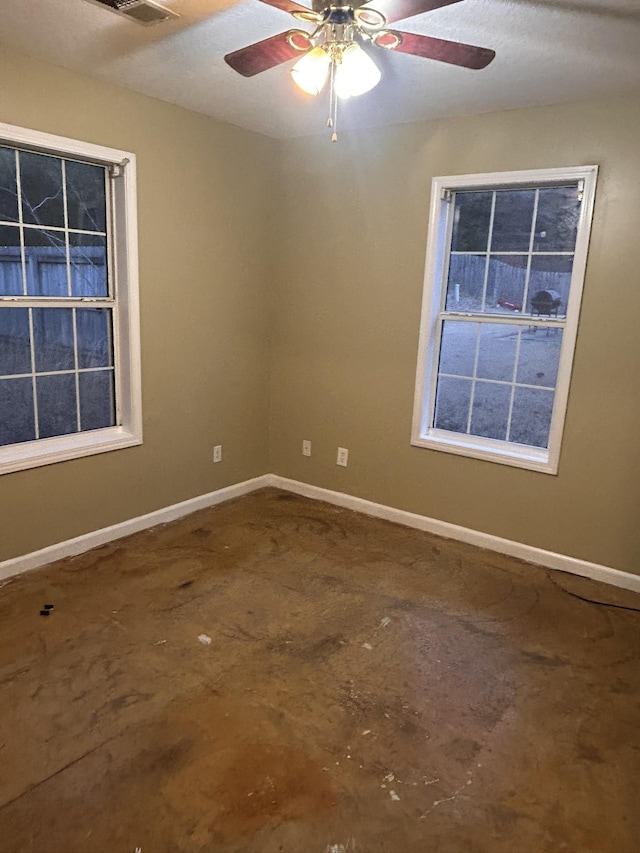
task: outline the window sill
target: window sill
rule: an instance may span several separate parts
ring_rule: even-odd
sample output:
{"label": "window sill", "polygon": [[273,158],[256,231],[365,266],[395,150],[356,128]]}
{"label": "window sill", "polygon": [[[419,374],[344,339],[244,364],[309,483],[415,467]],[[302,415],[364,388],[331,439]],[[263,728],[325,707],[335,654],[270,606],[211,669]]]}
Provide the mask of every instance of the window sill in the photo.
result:
{"label": "window sill", "polygon": [[543,473],[555,475],[558,469],[557,461],[551,459],[549,451],[545,449],[537,449],[513,443],[513,444],[475,437],[452,437],[453,434],[435,430],[431,430],[427,435],[414,436],[410,442],[413,446],[450,453],[480,460],[522,468]]}
{"label": "window sill", "polygon": [[0,475],[68,460],[124,448],[142,444],[142,433],[121,427],[111,427],[96,430],[7,446],[0,449]]}

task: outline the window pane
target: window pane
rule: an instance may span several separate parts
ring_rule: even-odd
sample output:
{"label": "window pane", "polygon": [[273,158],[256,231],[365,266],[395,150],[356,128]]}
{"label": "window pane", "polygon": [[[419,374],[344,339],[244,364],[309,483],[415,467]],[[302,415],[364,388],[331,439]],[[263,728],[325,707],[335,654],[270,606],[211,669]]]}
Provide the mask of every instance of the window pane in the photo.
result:
{"label": "window pane", "polygon": [[72,295],[82,297],[100,297],[108,295],[107,278],[106,237],[99,236],[69,233],[69,247],[71,267],[71,273]]}
{"label": "window pane", "polygon": [[439,373],[451,374],[469,377],[473,376],[476,346],[479,324],[456,321],[444,321],[443,326],[440,350]]}
{"label": "window pane", "polygon": [[74,161],[66,161],[67,211],[69,228],[92,231],[106,231],[105,177],[105,170],[101,167]]}
{"label": "window pane", "polygon": [[486,256],[467,254],[463,255],[451,255],[450,259],[446,300],[446,311],[482,311],[482,301],[486,263]]}
{"label": "window pane", "polygon": [[14,444],[35,439],[35,429],[32,382],[32,378],[18,378],[14,379],[0,379],[0,445]]}
{"label": "window pane", "polygon": [[20,241],[20,229],[16,226],[0,226],[0,295],[23,295],[22,267]]}
{"label": "window pane", "polygon": [[16,173],[16,161],[15,150],[0,146],[0,220],[4,220],[18,222],[18,206]]}
{"label": "window pane", "polygon": [[73,433],[77,431],[76,390],[75,373],[49,376],[36,376],[39,430],[41,438]]}
{"label": "window pane", "polygon": [[63,232],[58,232],[35,229],[24,229],[25,255],[27,269],[27,289],[28,295],[37,296],[68,296],[65,237]]}
{"label": "window pane", "polygon": [[544,448],[548,447],[548,442],[554,395],[552,391],[516,387],[515,391],[509,440],[518,443],[531,446]]}
{"label": "window pane", "polygon": [[36,372],[44,372],[74,369],[75,364],[72,309],[56,308],[33,308],[33,324]]}
{"label": "window pane", "polygon": [[562,329],[543,329],[534,327],[528,330],[523,330],[521,341],[520,352],[516,381],[521,384],[545,386],[549,388],[555,388],[557,378],[562,336]]}
{"label": "window pane", "polygon": [[113,372],[109,370],[79,373],[80,408],[81,426],[82,431],[107,427],[115,425],[115,413],[113,379]]}
{"label": "window pane", "polygon": [[515,370],[515,360],[519,330],[517,326],[502,324],[487,324],[482,326],[480,336],[480,343],[478,355],[477,376],[481,378],[512,382]]}
{"label": "window pane", "polygon": [[78,368],[104,367],[113,365],[112,336],[112,322],[111,309],[76,309],[76,328],[78,352]]}
{"label": "window pane", "polygon": [[540,189],[534,241],[534,251],[549,252],[574,252],[579,219],[581,202],[578,198],[578,187],[559,187]]}
{"label": "window pane", "polygon": [[31,373],[31,357],[29,319],[28,308],[1,308],[0,313],[0,375]]}
{"label": "window pane", "polygon": [[502,313],[521,312],[523,303],[528,259],[527,255],[492,255],[489,260],[489,266],[486,297],[484,310],[489,313]]}
{"label": "window pane", "polygon": [[535,190],[516,190],[500,191],[496,193],[496,198],[491,248],[493,252],[508,251],[529,251],[535,199]]}
{"label": "window pane", "polygon": [[448,377],[439,377],[434,422],[434,428],[462,433],[466,433],[472,385],[471,380]]}
{"label": "window pane", "polygon": [[529,289],[529,309],[531,313],[545,316],[565,316],[569,297],[573,264],[573,256],[532,256]]}
{"label": "window pane", "polygon": [[475,387],[470,431],[473,435],[501,440],[506,438],[511,391],[511,386],[501,385],[489,382],[477,381]]}
{"label": "window pane", "polygon": [[62,184],[62,161],[58,158],[27,152],[19,152],[21,181],[23,218],[25,223],[64,227],[64,206]]}
{"label": "window pane", "polygon": [[455,197],[455,204],[452,246],[452,251],[487,251],[488,245],[493,192],[456,192]]}

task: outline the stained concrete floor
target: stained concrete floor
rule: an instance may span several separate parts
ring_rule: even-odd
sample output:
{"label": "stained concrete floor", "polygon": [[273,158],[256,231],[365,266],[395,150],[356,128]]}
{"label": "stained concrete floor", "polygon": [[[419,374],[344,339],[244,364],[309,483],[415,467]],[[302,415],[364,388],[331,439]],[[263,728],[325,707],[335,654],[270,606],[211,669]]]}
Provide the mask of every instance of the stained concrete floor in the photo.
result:
{"label": "stained concrete floor", "polygon": [[[474,548],[274,490],[265,490],[11,580],[0,591],[0,853],[243,853],[636,853],[640,850],[639,783],[640,614],[586,602],[565,592],[640,606],[639,597],[555,572],[553,582],[544,570]],[[39,615],[44,603],[55,604],[49,617]]]}

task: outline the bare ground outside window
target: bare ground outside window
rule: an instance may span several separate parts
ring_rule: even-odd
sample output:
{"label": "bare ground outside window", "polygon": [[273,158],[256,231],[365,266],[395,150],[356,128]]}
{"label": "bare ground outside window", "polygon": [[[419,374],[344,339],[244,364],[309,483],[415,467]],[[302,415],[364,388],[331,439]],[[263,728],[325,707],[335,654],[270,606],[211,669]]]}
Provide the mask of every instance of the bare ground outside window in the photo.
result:
{"label": "bare ground outside window", "polygon": [[484,324],[468,322],[445,321],[441,344],[434,428],[537,447],[547,447],[562,338],[561,329],[509,324]]}

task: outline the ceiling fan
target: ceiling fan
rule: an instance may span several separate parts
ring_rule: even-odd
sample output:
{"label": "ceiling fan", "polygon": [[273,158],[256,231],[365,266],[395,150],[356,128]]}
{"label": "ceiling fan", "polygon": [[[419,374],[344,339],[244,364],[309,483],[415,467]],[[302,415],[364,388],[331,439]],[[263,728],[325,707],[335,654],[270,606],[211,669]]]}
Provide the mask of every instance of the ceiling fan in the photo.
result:
{"label": "ceiling fan", "polygon": [[319,10],[310,9],[291,0],[260,0],[265,3],[289,13],[298,20],[314,25],[312,32],[294,28],[235,51],[223,57],[230,67],[245,77],[253,76],[296,58],[290,74],[300,88],[312,95],[319,94],[329,79],[330,115],[327,124],[333,128],[332,141],[337,140],[337,100],[360,95],[372,89],[381,80],[381,74],[370,55],[378,48],[402,52],[471,69],[483,69],[493,60],[496,52],[487,48],[389,29],[388,24],[456,3],[462,0],[371,0],[360,6],[354,5],[354,0],[331,0]]}

